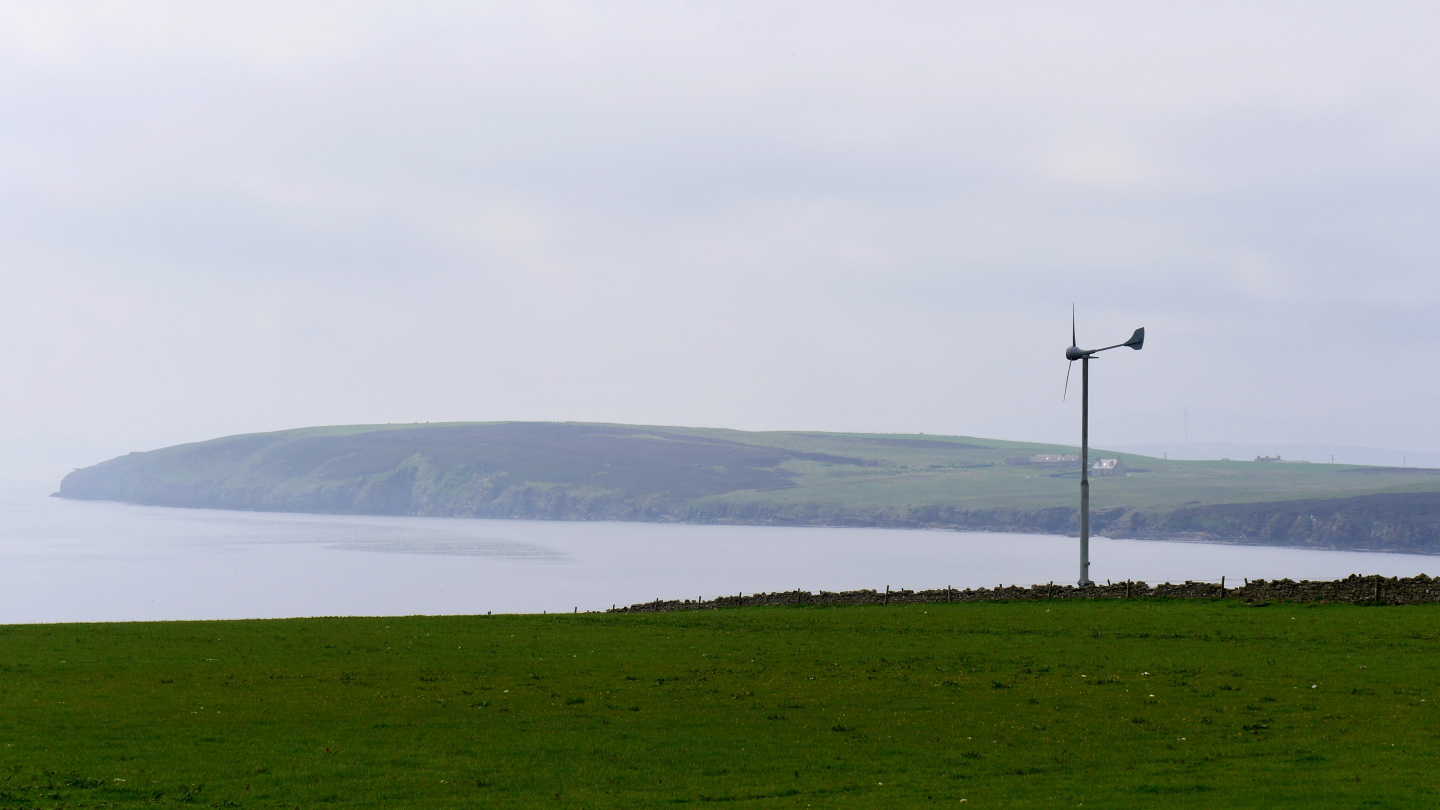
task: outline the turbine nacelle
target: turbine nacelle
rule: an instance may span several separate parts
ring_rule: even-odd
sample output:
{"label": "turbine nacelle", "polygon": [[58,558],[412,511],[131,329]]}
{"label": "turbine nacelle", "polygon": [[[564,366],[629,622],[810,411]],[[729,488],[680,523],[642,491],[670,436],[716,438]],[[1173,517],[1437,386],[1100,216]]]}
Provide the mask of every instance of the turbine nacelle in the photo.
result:
{"label": "turbine nacelle", "polygon": [[1100,352],[1119,347],[1128,347],[1138,351],[1143,348],[1146,330],[1142,327],[1135,330],[1131,337],[1125,342],[1101,348],[1087,350],[1081,349],[1072,342],[1071,346],[1066,349],[1065,354],[1067,360],[1072,362],[1092,356]]}
{"label": "turbine nacelle", "polygon": [[1068,361],[1066,379],[1062,400],[1068,397],[1068,382],[1070,374],[1070,364],[1078,360],[1087,360],[1100,352],[1124,346],[1139,350],[1143,347],[1145,336],[1145,327],[1137,328],[1129,339],[1125,342],[1097,349],[1085,350],[1079,348],[1077,344],[1074,311],[1072,305],[1072,345],[1066,349],[1065,356]]}

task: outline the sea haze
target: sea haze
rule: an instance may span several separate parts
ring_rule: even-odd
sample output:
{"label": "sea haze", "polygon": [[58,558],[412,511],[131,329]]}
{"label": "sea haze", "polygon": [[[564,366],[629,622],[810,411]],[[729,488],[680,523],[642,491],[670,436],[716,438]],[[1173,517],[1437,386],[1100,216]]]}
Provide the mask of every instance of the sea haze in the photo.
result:
{"label": "sea haze", "polygon": [[[208,619],[334,615],[411,615],[594,610],[658,598],[688,598],[756,591],[968,587],[1071,581],[1075,576],[1076,540],[1059,536],[906,530],[803,528],[320,515],[179,509],[53,499],[28,491],[0,494],[0,623]],[[1353,573],[1393,575],[1440,574],[1440,558],[1429,556],[1095,539],[1092,551],[1096,579],[1167,581],[1260,578],[1335,578]]]}

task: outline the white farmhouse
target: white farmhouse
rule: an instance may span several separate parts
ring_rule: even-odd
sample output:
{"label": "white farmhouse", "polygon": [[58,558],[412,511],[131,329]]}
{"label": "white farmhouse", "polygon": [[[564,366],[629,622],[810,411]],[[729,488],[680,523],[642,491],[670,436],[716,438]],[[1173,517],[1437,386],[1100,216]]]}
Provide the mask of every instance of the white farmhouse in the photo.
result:
{"label": "white farmhouse", "polygon": [[1122,459],[1115,458],[1098,459],[1091,465],[1090,472],[1090,476],[1118,476],[1122,477],[1126,475],[1126,470]]}

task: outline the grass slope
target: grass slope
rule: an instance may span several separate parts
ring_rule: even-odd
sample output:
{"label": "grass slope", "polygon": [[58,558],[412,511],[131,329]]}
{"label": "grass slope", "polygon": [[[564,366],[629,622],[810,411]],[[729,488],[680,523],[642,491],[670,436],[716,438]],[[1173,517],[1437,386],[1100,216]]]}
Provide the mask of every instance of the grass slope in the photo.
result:
{"label": "grass slope", "polygon": [[[791,524],[924,526],[1041,531],[1076,531],[1077,471],[1005,464],[1006,459],[1075,448],[959,437],[779,432],[567,423],[458,423],[315,428],[231,437],[132,454],[69,474],[58,495],[161,505],[313,512]],[[1171,461],[1099,450],[1094,455],[1123,457],[1131,472],[1126,478],[1096,478],[1092,486],[1093,528],[1121,536],[1209,536],[1334,547],[1440,551],[1440,475],[1433,471],[1313,464]],[[1266,511],[1238,507],[1289,502],[1291,507]]]}
{"label": "grass slope", "polygon": [[[107,467],[155,477],[173,484],[212,484],[231,489],[262,487],[301,494],[340,484],[354,484],[412,466],[441,471],[446,485],[459,489],[471,482],[455,472],[472,472],[475,482],[507,486],[533,485],[716,502],[834,503],[873,508],[946,504],[971,508],[1056,506],[1073,501],[1079,473],[1004,464],[1007,458],[1043,453],[1079,453],[1076,447],[947,436],[781,432],[573,423],[457,423],[324,427],[230,437],[133,454],[81,472]],[[1097,449],[1091,456],[1124,458],[1132,473],[1124,478],[1094,480],[1095,507],[1173,507],[1196,504],[1260,502],[1306,497],[1338,497],[1376,492],[1440,491],[1440,477],[1415,468],[1358,468],[1351,465],[1257,463],[1252,461],[1172,461]]]}
{"label": "grass slope", "polygon": [[732,807],[1020,806],[1434,806],[1440,799],[1435,771],[1440,613],[1434,606],[1384,608],[1136,601],[927,605],[837,609],[780,608],[669,614],[327,619],[0,627],[0,807],[43,807],[643,807],[723,802]]}

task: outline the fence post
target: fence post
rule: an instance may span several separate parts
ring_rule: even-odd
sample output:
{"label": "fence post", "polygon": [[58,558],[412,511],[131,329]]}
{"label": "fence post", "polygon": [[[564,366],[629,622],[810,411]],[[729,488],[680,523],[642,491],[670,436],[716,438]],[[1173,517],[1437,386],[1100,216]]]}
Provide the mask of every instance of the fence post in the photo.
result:
{"label": "fence post", "polygon": [[1220,584],[1220,597],[1224,599],[1226,589],[1225,584],[1225,576],[1222,575],[1222,578]]}

